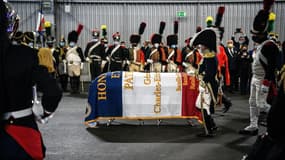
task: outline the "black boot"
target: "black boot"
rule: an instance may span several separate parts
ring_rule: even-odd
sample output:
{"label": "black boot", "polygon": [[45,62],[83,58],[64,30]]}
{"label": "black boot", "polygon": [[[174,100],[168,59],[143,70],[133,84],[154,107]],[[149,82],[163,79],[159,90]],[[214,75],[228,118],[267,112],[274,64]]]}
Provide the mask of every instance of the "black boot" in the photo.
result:
{"label": "black boot", "polygon": [[243,129],[239,131],[239,134],[247,135],[254,136],[258,134],[258,129],[252,130],[247,130]]}
{"label": "black boot", "polygon": [[232,103],[230,99],[224,95],[222,97],[222,101],[224,105],[223,112],[224,113],[228,112],[228,111],[232,105]]}

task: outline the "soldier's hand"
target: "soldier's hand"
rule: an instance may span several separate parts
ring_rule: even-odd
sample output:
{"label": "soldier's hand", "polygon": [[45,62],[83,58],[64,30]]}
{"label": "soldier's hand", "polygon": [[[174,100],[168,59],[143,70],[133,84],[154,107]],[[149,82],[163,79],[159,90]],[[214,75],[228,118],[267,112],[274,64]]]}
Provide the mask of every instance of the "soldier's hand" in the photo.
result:
{"label": "soldier's hand", "polygon": [[151,59],[147,59],[147,63],[153,63],[153,60]]}
{"label": "soldier's hand", "polygon": [[85,60],[87,61],[85,62],[92,63],[92,61],[88,56]]}
{"label": "soldier's hand", "polygon": [[263,80],[261,87],[261,91],[264,93],[268,93],[269,91],[270,82],[267,80]]}
{"label": "soldier's hand", "polygon": [[182,65],[186,68],[190,65],[185,62],[183,62]]}
{"label": "soldier's hand", "polygon": [[42,123],[40,124],[44,124],[48,123],[48,120],[52,118],[54,114],[52,113],[54,112],[43,111],[45,112],[41,115],[36,115],[36,118],[37,122]]}

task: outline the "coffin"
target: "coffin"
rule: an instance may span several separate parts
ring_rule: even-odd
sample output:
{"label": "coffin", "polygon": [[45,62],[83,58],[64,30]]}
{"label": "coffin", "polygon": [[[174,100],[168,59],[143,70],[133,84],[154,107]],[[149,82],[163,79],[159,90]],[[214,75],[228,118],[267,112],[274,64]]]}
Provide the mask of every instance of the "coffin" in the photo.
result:
{"label": "coffin", "polygon": [[110,72],[102,74],[92,81],[89,89],[87,106],[86,109],[85,124],[89,127],[100,120],[128,119],[130,120],[161,119],[194,118],[201,122],[202,122],[202,116],[200,110],[195,107],[195,102],[198,95],[199,82],[195,76],[191,76],[185,73],[154,73],[132,72],[116,71],[118,72]]}

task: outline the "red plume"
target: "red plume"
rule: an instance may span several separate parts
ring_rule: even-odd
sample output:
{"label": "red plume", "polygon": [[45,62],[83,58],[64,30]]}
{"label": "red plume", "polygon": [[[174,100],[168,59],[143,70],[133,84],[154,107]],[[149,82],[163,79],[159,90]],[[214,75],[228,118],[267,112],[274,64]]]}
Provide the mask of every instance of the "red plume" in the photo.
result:
{"label": "red plume", "polygon": [[177,34],[178,32],[178,21],[174,21],[174,34]]}
{"label": "red plume", "polygon": [[218,27],[221,25],[222,19],[225,9],[225,7],[224,6],[220,6],[218,9],[218,12],[216,16],[215,26]]}
{"label": "red plume", "polygon": [[267,11],[269,11],[271,8],[275,0],[263,0],[263,9]]}
{"label": "red plume", "polygon": [[78,36],[79,36],[83,28],[83,25],[81,24],[79,24],[77,30],[77,32]]}

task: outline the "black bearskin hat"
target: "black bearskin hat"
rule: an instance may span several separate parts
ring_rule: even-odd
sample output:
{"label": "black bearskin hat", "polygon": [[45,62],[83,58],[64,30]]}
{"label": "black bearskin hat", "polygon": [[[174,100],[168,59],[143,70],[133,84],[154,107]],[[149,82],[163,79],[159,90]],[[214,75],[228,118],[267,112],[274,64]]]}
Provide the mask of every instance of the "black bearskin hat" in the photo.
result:
{"label": "black bearskin hat", "polygon": [[151,37],[151,43],[153,44],[157,43],[161,43],[162,37],[160,34],[153,34]]}
{"label": "black bearskin hat", "polygon": [[176,35],[170,35],[168,36],[167,37],[167,45],[169,46],[173,45],[177,45],[178,43],[178,36]]}
{"label": "black bearskin hat", "polygon": [[138,44],[140,42],[141,38],[141,36],[144,32],[146,25],[145,21],[144,23],[143,21],[140,25],[139,30],[139,34],[132,34],[130,37],[130,43],[134,44]]}
{"label": "black bearskin hat", "polygon": [[132,34],[130,37],[130,43],[134,44],[138,44],[139,43],[141,38],[140,35],[136,34]]}
{"label": "black bearskin hat", "polygon": [[217,47],[219,43],[218,42],[217,31],[213,28],[207,28],[196,34],[194,36],[191,40],[190,46],[196,46],[200,44],[204,45],[205,46],[211,51],[217,52]]}
{"label": "black bearskin hat", "polygon": [[256,34],[263,34],[267,32],[268,23],[266,22],[268,22],[268,18],[269,14],[268,12],[264,10],[260,10],[254,19],[253,25],[253,29],[252,27],[251,33]]}
{"label": "black bearskin hat", "polygon": [[68,38],[68,43],[73,42],[77,43],[78,39],[78,33],[74,30],[70,32],[69,31]]}
{"label": "black bearskin hat", "polygon": [[275,0],[263,0],[263,5],[264,3],[263,9],[259,11],[257,15],[255,16],[253,24],[253,27],[251,31],[252,34],[267,34],[268,24],[269,17],[271,6],[273,5],[274,1]]}
{"label": "black bearskin hat", "polygon": [[162,35],[164,31],[166,23],[163,21],[161,21],[160,24],[159,29],[159,33],[152,34],[151,38],[150,39],[152,44],[159,43],[161,43],[162,39]]}

